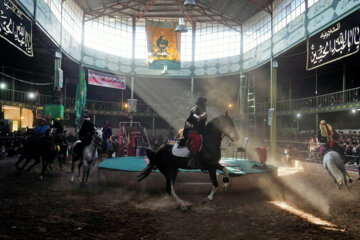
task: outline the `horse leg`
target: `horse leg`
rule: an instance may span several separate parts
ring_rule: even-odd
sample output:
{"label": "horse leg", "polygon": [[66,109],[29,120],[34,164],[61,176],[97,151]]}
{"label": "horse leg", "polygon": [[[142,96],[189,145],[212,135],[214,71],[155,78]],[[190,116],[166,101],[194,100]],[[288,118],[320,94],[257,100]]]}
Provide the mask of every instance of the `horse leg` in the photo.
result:
{"label": "horse leg", "polygon": [[211,179],[211,181],[213,185],[212,190],[208,196],[208,200],[212,200],[216,192],[218,185],[218,183],[216,175],[216,169],[214,168],[207,170],[209,171],[209,175]]}
{"label": "horse leg", "polygon": [[221,170],[224,174],[223,181],[223,188],[226,192],[229,189],[230,185],[230,179],[229,174],[227,168],[222,166],[223,165],[218,164],[217,169]]}
{"label": "horse leg", "polygon": [[18,159],[18,160],[15,165],[15,166],[19,172],[21,172],[23,168],[20,168],[19,165],[24,158],[25,160],[25,158],[22,154]]}
{"label": "horse leg", "polygon": [[49,161],[48,161],[47,157],[42,157],[42,169],[39,179],[40,180],[42,181],[44,176],[44,174],[48,165],[49,165]]}
{"label": "horse leg", "polygon": [[85,182],[87,182],[90,171],[93,165],[94,165],[96,160],[93,160],[91,164],[89,164],[86,174],[86,177]]}
{"label": "horse leg", "polygon": [[83,160],[80,160],[79,164],[78,165],[78,178],[80,178],[80,177],[81,173],[80,175],[81,168],[83,164]]}
{"label": "horse leg", "polygon": [[75,181],[74,180],[74,173],[73,175],[74,169],[76,158],[74,161],[74,156],[72,156],[71,167],[71,182]]}
{"label": "horse leg", "polygon": [[[33,167],[39,163],[40,163],[40,157],[38,157],[34,158],[35,161],[27,170],[29,173]],[[29,160],[30,162],[31,158],[29,158]],[[24,164],[27,164],[29,162],[26,163]],[[25,166],[24,167],[25,169]]]}
{"label": "horse leg", "polygon": [[[345,186],[347,190],[348,192],[349,190],[347,182],[347,175],[348,175],[345,169],[344,168],[343,177]],[[350,183],[351,178],[349,181]]]}
{"label": "horse leg", "polygon": [[85,178],[88,171],[89,166],[87,162],[87,161],[82,160],[84,161],[83,166],[84,164],[83,169],[82,185],[83,184],[85,183]]}
{"label": "horse leg", "polygon": [[30,162],[31,158],[25,157],[26,156],[21,156],[18,161],[17,164],[21,164],[19,163],[24,159],[26,160],[22,167],[17,167],[19,171],[17,174],[18,175],[20,175],[28,163]]}
{"label": "horse leg", "polygon": [[348,182],[350,183],[354,182],[353,181],[347,171],[345,169],[346,174],[348,178]]}

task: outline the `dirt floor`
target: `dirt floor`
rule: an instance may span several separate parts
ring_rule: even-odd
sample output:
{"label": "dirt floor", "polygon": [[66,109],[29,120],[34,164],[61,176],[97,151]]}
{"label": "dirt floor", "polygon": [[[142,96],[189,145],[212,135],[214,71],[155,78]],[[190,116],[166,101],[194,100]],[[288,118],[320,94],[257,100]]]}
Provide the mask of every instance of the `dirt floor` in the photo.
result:
{"label": "dirt floor", "polygon": [[[350,191],[338,190],[320,165],[308,164],[302,169],[281,168],[281,176],[277,178],[253,176],[232,178],[232,186],[228,192],[219,191],[210,203],[206,198],[211,189],[210,184],[188,184],[180,183],[174,187],[180,197],[193,205],[188,211],[181,211],[173,200],[161,191],[141,191],[132,189],[123,184],[98,180],[96,167],[94,167],[87,184],[82,187],[78,180],[71,184],[69,166],[61,172],[57,167],[48,173],[43,181],[36,180],[41,169],[35,168],[31,173],[25,172],[20,176],[16,176],[16,170],[12,168],[0,168],[0,239],[182,239],[349,239],[360,239],[360,181],[355,180],[357,176],[353,175],[355,181],[349,185]],[[327,222],[314,223],[315,216]],[[289,208],[284,210],[281,206]]]}

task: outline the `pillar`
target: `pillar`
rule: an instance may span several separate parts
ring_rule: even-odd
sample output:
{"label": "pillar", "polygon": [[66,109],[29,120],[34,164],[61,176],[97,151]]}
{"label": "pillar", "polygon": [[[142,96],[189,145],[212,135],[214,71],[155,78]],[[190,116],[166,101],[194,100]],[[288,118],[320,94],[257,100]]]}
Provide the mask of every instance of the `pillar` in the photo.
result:
{"label": "pillar", "polygon": [[276,123],[277,117],[276,119],[277,111],[276,105],[277,91],[277,85],[276,87],[277,81],[277,70],[278,64],[276,60],[272,59],[271,60],[271,72],[270,101],[270,108],[274,108],[274,110],[271,124],[270,129],[270,146],[271,150],[270,154],[270,158],[272,161],[276,160],[276,142],[277,138],[276,133]]}

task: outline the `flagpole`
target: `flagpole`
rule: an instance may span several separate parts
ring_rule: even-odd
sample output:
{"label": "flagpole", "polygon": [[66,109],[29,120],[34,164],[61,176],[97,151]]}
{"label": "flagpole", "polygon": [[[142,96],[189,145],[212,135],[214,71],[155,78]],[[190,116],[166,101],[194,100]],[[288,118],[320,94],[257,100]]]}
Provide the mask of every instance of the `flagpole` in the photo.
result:
{"label": "flagpole", "polygon": [[[77,85],[81,84],[80,82],[83,71],[83,65],[84,47],[84,33],[85,15],[85,11],[83,14],[82,23],[81,48],[81,56],[79,68],[79,74],[78,81]],[[77,133],[79,133],[81,124],[82,117],[83,105],[84,103],[80,104],[78,111],[79,111],[78,114],[75,108],[75,113],[76,121],[75,119],[76,129]],[[78,90],[77,88],[76,96],[76,101],[80,100],[78,98]],[[85,98],[85,104],[86,106],[86,96]],[[79,114],[80,111],[80,117],[78,116]],[[84,84],[86,85],[86,81]],[[78,88],[79,86],[76,87]],[[85,76],[84,77],[85,79]],[[76,105],[75,106],[76,108]]]}

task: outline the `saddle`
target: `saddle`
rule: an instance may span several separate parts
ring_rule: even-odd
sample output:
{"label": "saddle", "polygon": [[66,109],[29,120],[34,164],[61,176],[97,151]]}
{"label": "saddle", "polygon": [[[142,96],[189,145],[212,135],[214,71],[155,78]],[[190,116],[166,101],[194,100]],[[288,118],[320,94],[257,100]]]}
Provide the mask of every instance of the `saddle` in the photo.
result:
{"label": "saddle", "polygon": [[177,142],[173,145],[172,150],[172,154],[177,157],[190,157],[190,153],[191,155],[189,148],[186,146],[179,146],[179,142]]}

